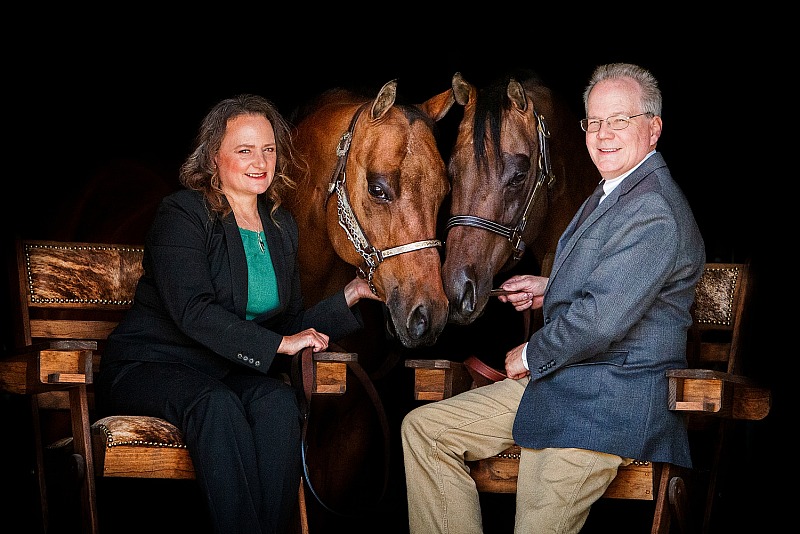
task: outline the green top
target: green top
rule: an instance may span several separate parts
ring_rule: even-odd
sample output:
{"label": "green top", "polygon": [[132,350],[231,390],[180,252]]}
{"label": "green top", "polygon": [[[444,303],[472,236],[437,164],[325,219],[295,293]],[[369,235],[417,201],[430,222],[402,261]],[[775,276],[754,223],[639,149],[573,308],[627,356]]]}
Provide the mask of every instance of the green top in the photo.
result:
{"label": "green top", "polygon": [[268,247],[266,245],[266,238],[263,231],[259,232],[238,228],[243,242],[248,268],[248,296],[246,310],[246,318],[251,319],[263,313],[278,307],[279,303],[277,282]]}

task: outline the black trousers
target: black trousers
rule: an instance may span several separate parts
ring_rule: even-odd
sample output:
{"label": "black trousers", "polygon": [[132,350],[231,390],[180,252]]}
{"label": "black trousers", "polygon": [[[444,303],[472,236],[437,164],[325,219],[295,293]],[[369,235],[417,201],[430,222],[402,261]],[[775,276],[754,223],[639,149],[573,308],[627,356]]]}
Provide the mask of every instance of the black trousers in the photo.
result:
{"label": "black trousers", "polygon": [[105,414],[156,416],[169,421],[182,431],[195,468],[197,481],[205,497],[215,533],[279,533],[288,531],[290,519],[295,508],[302,471],[301,448],[301,414],[294,388],[277,379],[244,371],[230,373],[222,379],[214,378],[182,364],[143,362],[116,362],[102,370],[95,386],[98,409]]}

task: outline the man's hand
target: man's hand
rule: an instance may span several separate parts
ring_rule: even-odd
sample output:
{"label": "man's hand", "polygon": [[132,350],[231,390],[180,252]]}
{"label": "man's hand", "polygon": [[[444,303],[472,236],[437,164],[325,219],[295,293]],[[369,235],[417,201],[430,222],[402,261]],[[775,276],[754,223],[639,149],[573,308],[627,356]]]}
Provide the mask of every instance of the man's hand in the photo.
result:
{"label": "man's hand", "polygon": [[525,358],[524,349],[527,345],[524,343],[512,349],[507,352],[505,360],[505,366],[506,374],[509,378],[516,379],[522,378],[529,374],[529,371],[524,367],[523,358]]}
{"label": "man's hand", "polygon": [[497,297],[502,302],[508,302],[518,311],[522,311],[529,308],[534,309],[542,308],[544,292],[548,281],[547,277],[531,275],[515,275],[504,282],[501,286],[501,288],[511,293]]}

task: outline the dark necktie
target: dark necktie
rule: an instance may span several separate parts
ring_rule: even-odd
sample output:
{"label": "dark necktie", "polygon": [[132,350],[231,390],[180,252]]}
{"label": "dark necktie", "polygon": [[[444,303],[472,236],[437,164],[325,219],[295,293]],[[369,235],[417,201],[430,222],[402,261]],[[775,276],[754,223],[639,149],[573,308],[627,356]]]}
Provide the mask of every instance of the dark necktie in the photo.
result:
{"label": "dark necktie", "polygon": [[581,226],[585,220],[594,210],[598,206],[600,199],[604,193],[603,185],[605,181],[602,181],[597,187],[593,193],[584,207],[581,213],[577,224],[575,228],[577,228]]}

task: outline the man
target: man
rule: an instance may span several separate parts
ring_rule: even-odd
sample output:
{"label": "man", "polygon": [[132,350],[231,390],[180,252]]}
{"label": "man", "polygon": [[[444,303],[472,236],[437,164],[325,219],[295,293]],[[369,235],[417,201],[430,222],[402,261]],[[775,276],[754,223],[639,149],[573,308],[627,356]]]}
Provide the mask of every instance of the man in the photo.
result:
{"label": "man", "polygon": [[586,146],[603,179],[599,206],[579,223],[582,207],[559,239],[550,278],[528,275],[511,277],[502,287],[514,293],[499,298],[520,310],[542,307],[544,324],[526,343],[508,351],[505,362],[507,379],[411,410],[402,423],[402,439],[408,491],[409,524],[412,534],[437,532],[460,534],[482,532],[479,497],[464,462],[494,456],[515,442],[522,447],[517,491],[515,533],[579,533],[592,507],[615,477],[618,467],[637,459],[692,467],[684,418],[668,410],[666,369],[687,367],[685,348],[695,287],[705,263],[704,243],[687,201],[655,147],[662,131],[661,94],[656,80],[646,69],[630,64],[609,64],[596,68],[584,93]]}

